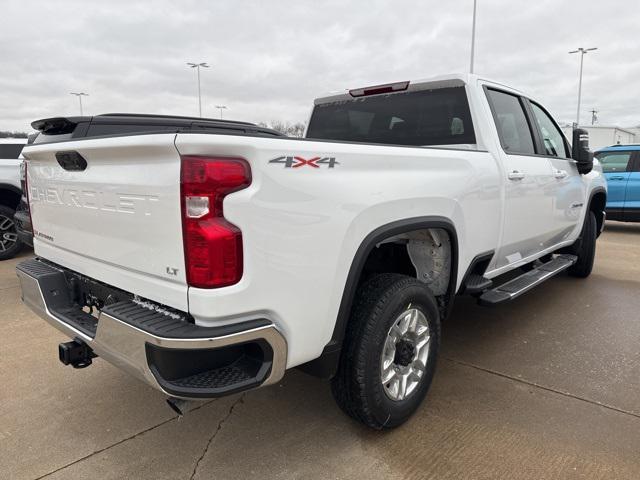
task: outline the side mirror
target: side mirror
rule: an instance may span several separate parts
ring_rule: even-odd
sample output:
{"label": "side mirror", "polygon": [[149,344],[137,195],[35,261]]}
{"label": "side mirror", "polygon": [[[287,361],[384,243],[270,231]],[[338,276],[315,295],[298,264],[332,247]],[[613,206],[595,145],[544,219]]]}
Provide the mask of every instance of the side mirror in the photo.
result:
{"label": "side mirror", "polygon": [[577,163],[577,169],[580,174],[588,174],[593,168],[593,154],[589,149],[589,137],[588,133],[585,129],[575,128],[573,130],[572,153],[572,157]]}

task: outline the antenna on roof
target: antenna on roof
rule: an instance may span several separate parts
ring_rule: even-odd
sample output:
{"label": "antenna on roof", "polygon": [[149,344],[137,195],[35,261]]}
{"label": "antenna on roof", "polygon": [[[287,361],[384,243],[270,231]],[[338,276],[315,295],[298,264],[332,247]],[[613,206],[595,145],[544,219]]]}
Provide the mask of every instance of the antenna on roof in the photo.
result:
{"label": "antenna on roof", "polygon": [[470,66],[470,73],[472,74],[474,73],[475,47],[476,25],[477,7],[477,0],[474,0],[473,9],[472,31],[471,38]]}

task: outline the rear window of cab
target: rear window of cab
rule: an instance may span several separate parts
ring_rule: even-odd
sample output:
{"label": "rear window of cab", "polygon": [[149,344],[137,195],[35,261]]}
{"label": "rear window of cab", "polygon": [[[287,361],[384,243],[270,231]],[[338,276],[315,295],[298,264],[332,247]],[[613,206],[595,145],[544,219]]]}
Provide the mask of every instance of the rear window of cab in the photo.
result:
{"label": "rear window of cab", "polygon": [[464,87],[447,87],[439,89],[411,91],[391,94],[367,96],[316,105],[313,111],[306,137],[310,139],[318,139],[412,146],[476,144],[475,134],[467,97]]}

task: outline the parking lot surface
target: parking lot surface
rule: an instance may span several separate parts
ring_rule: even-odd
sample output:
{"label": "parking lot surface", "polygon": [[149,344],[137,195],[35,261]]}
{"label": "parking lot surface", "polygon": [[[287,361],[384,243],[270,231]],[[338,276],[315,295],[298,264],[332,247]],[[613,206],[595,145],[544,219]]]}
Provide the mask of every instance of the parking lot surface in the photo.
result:
{"label": "parking lot surface", "polygon": [[510,304],[494,308],[478,307],[472,298],[459,298],[452,317],[444,326],[442,352],[433,386],[423,406],[407,424],[386,434],[368,430],[344,416],[334,404],[327,383],[293,370],[278,385],[201,404],[179,420],[165,404],[163,395],[97,358],[89,369],[74,370],[57,362],[57,344],[67,339],[22,306],[15,266],[22,258],[0,263],[0,478],[17,479],[120,478],[302,478],[573,479],[640,479],[640,225],[609,222],[599,242],[594,274],[585,281],[561,275]]}

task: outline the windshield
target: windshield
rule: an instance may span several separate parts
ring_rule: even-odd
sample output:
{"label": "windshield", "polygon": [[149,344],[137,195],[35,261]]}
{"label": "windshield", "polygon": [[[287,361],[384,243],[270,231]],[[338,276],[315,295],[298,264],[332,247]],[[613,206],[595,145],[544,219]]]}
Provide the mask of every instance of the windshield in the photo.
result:
{"label": "windshield", "polygon": [[439,89],[371,96],[315,105],[307,133],[307,138],[415,146],[476,144],[468,102],[464,87],[450,87]]}

